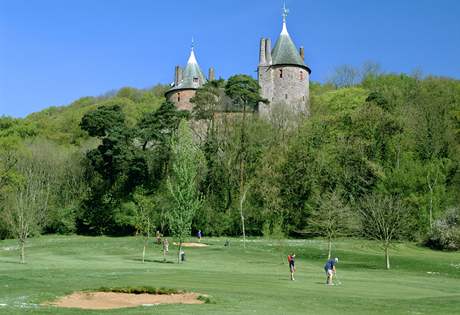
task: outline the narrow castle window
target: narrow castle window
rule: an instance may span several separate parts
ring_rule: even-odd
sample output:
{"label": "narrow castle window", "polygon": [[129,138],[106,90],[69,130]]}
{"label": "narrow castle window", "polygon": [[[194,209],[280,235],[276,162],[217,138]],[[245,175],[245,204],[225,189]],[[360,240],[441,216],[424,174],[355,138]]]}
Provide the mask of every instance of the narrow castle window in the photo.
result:
{"label": "narrow castle window", "polygon": [[198,83],[198,77],[194,77],[193,80],[194,83]]}
{"label": "narrow castle window", "polygon": [[283,71],[284,70],[280,69],[279,76],[281,78],[283,78]]}
{"label": "narrow castle window", "polygon": [[289,98],[288,97],[288,94],[285,94],[285,99]]}
{"label": "narrow castle window", "polygon": [[304,76],[303,71],[300,71],[300,80],[303,80],[304,78]]}
{"label": "narrow castle window", "polygon": [[177,101],[180,102],[180,93],[178,93],[177,96]]}

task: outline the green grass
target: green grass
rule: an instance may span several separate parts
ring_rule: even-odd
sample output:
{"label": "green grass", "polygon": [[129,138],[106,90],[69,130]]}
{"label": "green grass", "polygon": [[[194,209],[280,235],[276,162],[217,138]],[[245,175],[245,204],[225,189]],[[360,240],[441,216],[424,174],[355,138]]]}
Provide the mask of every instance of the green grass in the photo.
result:
{"label": "green grass", "polygon": [[[326,244],[320,240],[294,240],[284,241],[283,254],[275,241],[251,239],[244,250],[240,240],[232,239],[230,247],[224,247],[225,239],[213,238],[204,240],[212,246],[205,248],[186,248],[187,261],[183,264],[161,263],[162,255],[159,245],[152,245],[148,250],[145,264],[141,262],[142,241],[133,237],[118,238],[70,236],[46,236],[29,241],[26,253],[27,265],[18,264],[18,252],[12,249],[17,244],[12,240],[0,241],[0,305],[0,314],[243,314],[460,314],[460,253],[437,252],[408,243],[399,244],[393,249],[392,270],[384,270],[384,261],[382,253],[377,243],[360,240],[339,240],[334,247],[334,253],[340,257],[338,272],[342,286],[326,286],[323,268],[325,260]],[[199,305],[165,305],[103,311],[93,311],[73,309],[61,309],[49,306],[37,306],[41,303],[79,290],[95,290],[102,288],[164,288],[196,292],[209,297],[210,303]],[[289,251],[295,251],[297,258],[296,281],[289,281],[288,267],[285,261]],[[170,246],[169,262],[175,262],[175,246]]]}

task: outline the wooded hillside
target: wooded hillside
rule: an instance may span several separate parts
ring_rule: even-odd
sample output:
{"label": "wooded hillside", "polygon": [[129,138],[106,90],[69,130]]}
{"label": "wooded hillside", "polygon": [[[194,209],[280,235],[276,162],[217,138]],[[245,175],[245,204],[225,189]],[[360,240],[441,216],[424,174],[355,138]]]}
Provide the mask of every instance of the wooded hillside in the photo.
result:
{"label": "wooded hillside", "polygon": [[[260,100],[257,87],[241,83],[242,76],[235,76],[236,80],[210,82],[197,92],[193,113],[181,113],[163,99],[164,85],[145,90],[126,88],[101,97],[84,97],[67,106],[49,108],[21,119],[0,117],[0,181],[2,221],[0,231],[2,237],[20,237],[14,227],[24,220],[30,222],[29,236],[40,233],[69,233],[127,235],[136,233],[138,209],[146,198],[153,209],[154,226],[166,234],[170,233],[168,215],[174,204],[167,185],[174,156],[171,151],[171,141],[182,118],[202,121],[194,129],[195,141],[204,155],[205,162],[196,179],[201,202],[193,220],[192,231],[200,229],[207,235],[241,235],[244,222],[246,235],[327,235],[332,226],[333,235],[356,235],[372,237],[367,228],[376,223],[364,220],[389,198],[401,204],[405,225],[394,238],[418,240],[438,248],[459,248],[460,156],[460,81],[446,78],[428,77],[422,79],[402,74],[368,74],[357,84],[311,84],[311,116],[300,117],[284,111],[276,103],[269,121],[252,114]],[[230,99],[231,106],[247,113],[228,117],[219,112]],[[347,226],[337,225],[332,218],[346,217]]]}

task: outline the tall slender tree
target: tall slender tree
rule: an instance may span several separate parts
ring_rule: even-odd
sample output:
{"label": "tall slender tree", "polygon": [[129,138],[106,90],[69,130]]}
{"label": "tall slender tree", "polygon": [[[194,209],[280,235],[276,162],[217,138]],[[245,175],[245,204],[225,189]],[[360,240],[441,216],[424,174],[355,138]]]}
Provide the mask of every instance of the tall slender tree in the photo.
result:
{"label": "tall slender tree", "polygon": [[198,183],[200,179],[201,169],[204,163],[204,156],[198,146],[194,143],[191,130],[186,121],[182,120],[179,125],[177,134],[173,137],[172,144],[172,157],[171,174],[168,180],[168,186],[170,194],[172,198],[172,207],[169,212],[169,226],[172,233],[177,239],[179,244],[178,259],[178,264],[181,261],[180,256],[183,241],[188,237],[190,237],[192,220],[196,212],[202,205],[202,199],[198,189]]}
{"label": "tall slender tree", "polygon": [[136,230],[138,235],[142,237],[143,241],[142,262],[144,263],[145,259],[146,249],[151,235],[155,227],[154,216],[154,202],[152,197],[147,194],[145,190],[141,189],[137,189],[133,197],[136,207],[134,217]]}
{"label": "tall slender tree", "polygon": [[243,239],[243,246],[246,247],[246,241],[245,220],[243,208],[249,188],[246,170],[246,165],[248,157],[248,147],[247,116],[248,112],[252,113],[257,109],[260,102],[268,102],[260,96],[260,87],[257,81],[246,75],[236,75],[229,78],[225,87],[226,94],[231,98],[238,109],[242,112],[240,124],[240,133],[239,146],[236,159],[238,166],[239,198],[239,206]]}

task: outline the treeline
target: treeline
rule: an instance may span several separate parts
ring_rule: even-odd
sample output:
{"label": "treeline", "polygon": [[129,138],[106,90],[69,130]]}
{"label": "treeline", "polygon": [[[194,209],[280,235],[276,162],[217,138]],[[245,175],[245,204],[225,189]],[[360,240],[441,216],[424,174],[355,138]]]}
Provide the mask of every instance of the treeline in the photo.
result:
{"label": "treeline", "polygon": [[200,168],[196,179],[201,201],[193,220],[192,231],[200,229],[207,235],[322,235],[331,239],[340,235],[361,235],[386,241],[382,234],[376,235],[381,217],[397,229],[390,238],[422,241],[433,247],[457,249],[459,245],[460,155],[460,81],[434,77],[420,78],[404,75],[369,73],[361,81],[342,88],[337,84],[311,84],[311,115],[305,117],[294,114],[280,104],[270,104],[273,112],[265,120],[255,113],[261,100],[257,82],[246,76],[235,76],[226,81],[211,81],[199,90],[193,100],[196,109],[190,113],[177,111],[174,106],[163,99],[164,86],[147,90],[125,88],[100,98],[83,98],[68,107],[51,108],[23,119],[0,118],[0,181],[2,221],[0,228],[2,237],[21,237],[13,227],[29,217],[32,223],[28,235],[43,233],[78,233],[96,235],[133,235],[138,229],[136,214],[146,199],[152,210],[153,225],[164,234],[170,233],[168,214],[174,203],[167,182],[171,175],[171,142],[182,119],[187,119],[204,157],[204,167]]}

